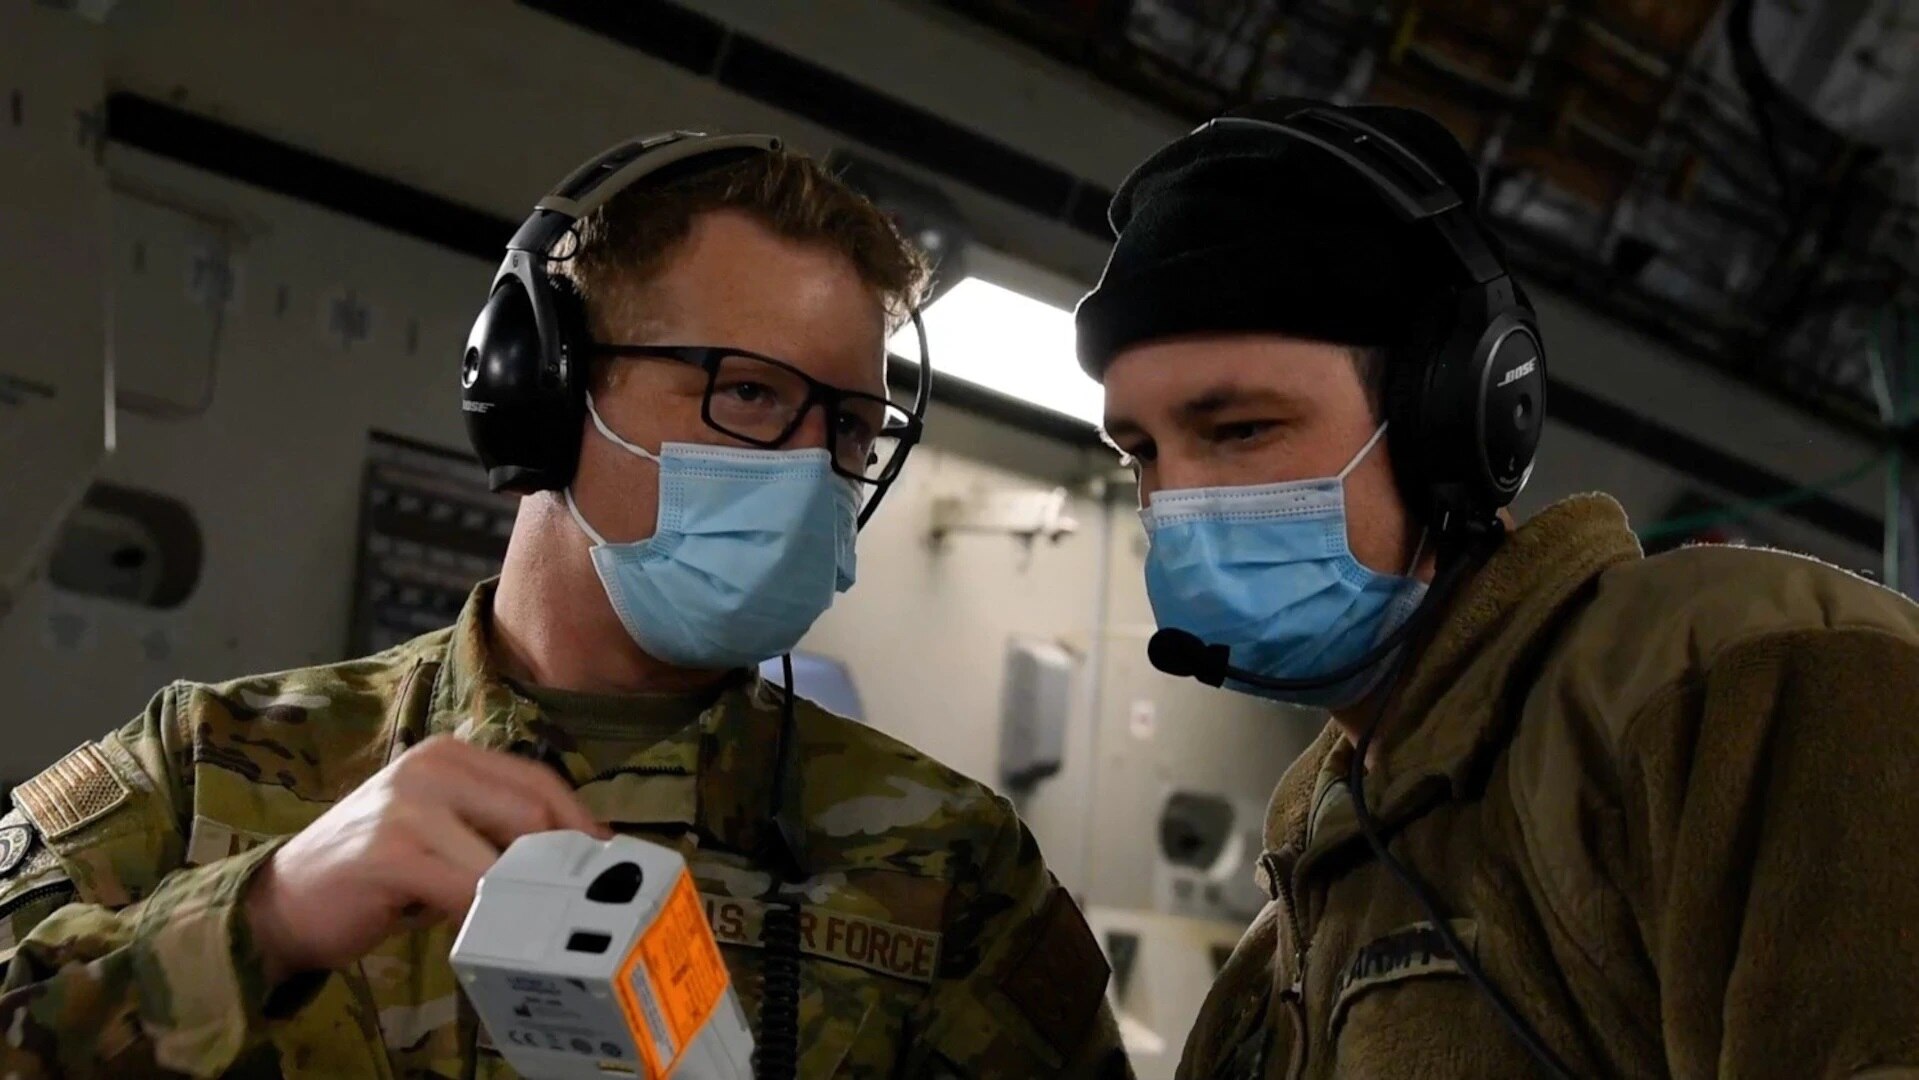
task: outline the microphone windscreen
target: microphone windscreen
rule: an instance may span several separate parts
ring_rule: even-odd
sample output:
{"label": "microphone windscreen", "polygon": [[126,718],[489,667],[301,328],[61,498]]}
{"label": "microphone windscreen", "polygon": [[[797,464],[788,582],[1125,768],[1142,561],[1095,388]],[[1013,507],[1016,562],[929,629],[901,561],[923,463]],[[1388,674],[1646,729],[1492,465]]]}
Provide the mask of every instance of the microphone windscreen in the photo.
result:
{"label": "microphone windscreen", "polygon": [[1204,643],[1193,634],[1174,628],[1159,629],[1148,641],[1148,661],[1161,672],[1176,677],[1196,677],[1205,665],[1207,649]]}

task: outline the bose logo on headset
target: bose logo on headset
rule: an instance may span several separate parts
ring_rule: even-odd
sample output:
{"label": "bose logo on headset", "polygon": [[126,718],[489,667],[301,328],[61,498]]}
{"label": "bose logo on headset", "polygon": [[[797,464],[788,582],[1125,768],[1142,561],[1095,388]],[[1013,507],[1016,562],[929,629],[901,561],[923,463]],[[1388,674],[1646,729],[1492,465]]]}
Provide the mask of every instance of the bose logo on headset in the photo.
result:
{"label": "bose logo on headset", "polygon": [[1537,359],[1530,359],[1506,372],[1497,385],[1503,388],[1534,372],[1537,367]]}

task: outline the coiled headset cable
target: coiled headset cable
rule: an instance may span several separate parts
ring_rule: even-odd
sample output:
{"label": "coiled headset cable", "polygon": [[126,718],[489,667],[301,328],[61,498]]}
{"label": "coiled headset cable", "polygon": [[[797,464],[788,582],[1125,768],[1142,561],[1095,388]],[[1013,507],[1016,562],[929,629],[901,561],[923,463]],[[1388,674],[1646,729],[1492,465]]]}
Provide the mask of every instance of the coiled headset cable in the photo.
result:
{"label": "coiled headset cable", "polygon": [[760,932],[762,959],[759,1028],[753,1058],[755,1080],[796,1080],[799,1054],[802,942],[800,905],[780,887],[804,880],[800,854],[803,837],[786,812],[789,775],[794,768],[795,714],[792,656],[782,655],[783,692],[771,804],[773,833],[775,880],[769,889]]}

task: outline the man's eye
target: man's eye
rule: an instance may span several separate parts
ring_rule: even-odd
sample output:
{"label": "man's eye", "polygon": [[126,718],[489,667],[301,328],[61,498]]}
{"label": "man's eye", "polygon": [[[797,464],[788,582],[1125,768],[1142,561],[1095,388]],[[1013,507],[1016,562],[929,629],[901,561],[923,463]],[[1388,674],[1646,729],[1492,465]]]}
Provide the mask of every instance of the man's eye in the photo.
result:
{"label": "man's eye", "polygon": [[1124,467],[1136,467],[1141,463],[1151,461],[1156,455],[1156,445],[1150,442],[1131,447],[1123,446],[1115,446]]}
{"label": "man's eye", "polygon": [[842,412],[838,418],[838,434],[843,438],[849,439],[862,446],[870,445],[876,437],[872,424],[862,417]]}
{"label": "man's eye", "polygon": [[720,391],[742,404],[763,404],[771,401],[777,396],[774,389],[763,383],[748,381],[740,381],[721,386]]}
{"label": "man's eye", "polygon": [[1224,442],[1242,442],[1254,440],[1279,426],[1271,421],[1256,420],[1219,424],[1215,429],[1215,439]]}

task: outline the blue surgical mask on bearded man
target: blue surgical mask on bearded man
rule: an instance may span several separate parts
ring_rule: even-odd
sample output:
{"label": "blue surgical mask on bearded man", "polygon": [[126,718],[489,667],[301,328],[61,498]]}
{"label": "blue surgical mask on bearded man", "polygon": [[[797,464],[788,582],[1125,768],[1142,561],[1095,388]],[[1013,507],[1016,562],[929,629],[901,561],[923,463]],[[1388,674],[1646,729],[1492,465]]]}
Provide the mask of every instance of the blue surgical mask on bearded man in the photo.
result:
{"label": "blue surgical mask on bearded man", "polygon": [[825,449],[780,451],[666,442],[658,455],[623,439],[606,427],[589,398],[588,411],[598,433],[621,448],[660,466],[659,507],[655,535],[638,542],[609,543],[587,523],[568,489],[565,500],[576,521],[593,542],[591,557],[613,608],[631,637],[651,656],[679,666],[706,669],[747,667],[791,650],[836,597],[854,584],[859,494],[852,482],[836,475]]}
{"label": "blue surgical mask on bearded man", "polygon": [[[1427,585],[1411,577],[1378,573],[1360,563],[1349,550],[1343,480],[1375,447],[1386,429],[1384,424],[1336,476],[1264,485],[1184,489],[1155,493],[1140,513],[1150,541],[1145,574],[1149,599],[1159,627],[1182,629],[1209,643],[1229,646],[1231,665],[1277,679],[1309,679],[1352,665],[1409,618],[1425,594]],[[1388,666],[1381,660],[1342,682],[1310,690],[1278,691],[1227,681],[1229,688],[1292,704],[1332,709],[1350,706],[1373,690]]]}

